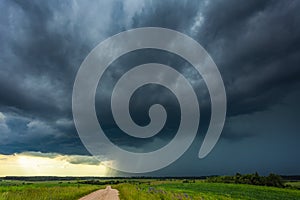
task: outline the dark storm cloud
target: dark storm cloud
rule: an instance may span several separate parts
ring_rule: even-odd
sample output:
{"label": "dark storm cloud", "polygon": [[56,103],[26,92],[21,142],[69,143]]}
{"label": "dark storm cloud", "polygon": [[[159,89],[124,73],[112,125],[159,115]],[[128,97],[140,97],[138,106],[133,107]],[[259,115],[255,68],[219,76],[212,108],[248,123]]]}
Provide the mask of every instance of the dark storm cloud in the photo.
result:
{"label": "dark storm cloud", "polygon": [[[216,63],[223,77],[228,97],[228,109],[229,123],[224,130],[224,137],[230,140],[237,140],[247,138],[260,133],[253,131],[242,131],[243,127],[235,124],[235,117],[260,111],[266,111],[271,107],[282,102],[283,98],[296,89],[294,85],[299,82],[300,72],[300,27],[300,16],[298,12],[300,5],[298,1],[169,1],[99,1],[85,2],[70,1],[66,2],[56,1],[43,2],[39,1],[26,2],[22,1],[2,1],[0,5],[1,11],[0,40],[2,48],[0,50],[0,110],[8,118],[0,124],[0,131],[6,134],[0,148],[0,152],[10,153],[25,151],[38,151],[66,153],[87,153],[81,144],[73,124],[71,114],[71,96],[74,79],[79,66],[93,47],[106,38],[123,30],[139,27],[152,26],[170,28],[188,34],[205,47]],[[171,106],[177,106],[176,101],[169,101],[170,95],[166,91],[148,98],[140,98],[144,93],[136,98],[132,115],[136,119],[142,118],[147,112],[139,106],[155,102],[155,97]],[[183,63],[178,68],[192,83],[200,98],[207,95],[205,85],[197,74]],[[113,72],[108,70],[103,94],[97,94],[107,100],[111,91],[106,91],[117,79],[122,70]],[[130,66],[150,60],[148,55],[132,57],[128,61]],[[206,122],[209,117],[209,101],[203,100],[202,110],[206,110]],[[152,140],[159,146],[166,137],[161,137]],[[162,55],[154,58],[161,61],[166,57]],[[34,130],[27,126],[36,121]],[[125,139],[119,142],[126,147]],[[141,142],[137,148],[147,144]],[[20,135],[24,140],[17,140]],[[14,115],[21,117],[18,121]],[[239,125],[243,123],[237,119]]]}
{"label": "dark storm cloud", "polygon": [[168,28],[184,32],[194,23],[194,19],[197,15],[197,13],[201,7],[205,3],[202,1],[189,1],[185,0],[181,1],[171,0],[165,1],[153,1],[145,2],[145,5],[140,13],[134,16],[132,26],[135,27],[143,27],[147,26],[152,27],[161,27]]}
{"label": "dark storm cloud", "polygon": [[[288,1],[284,2],[274,1],[252,1],[247,3],[243,2],[228,1],[218,4],[209,6],[204,15],[207,20],[203,25],[197,36],[200,42],[203,42],[221,70],[227,90],[229,104],[228,115],[236,115],[264,110],[281,101],[284,96],[290,91],[294,89],[292,85],[299,80],[300,68],[299,69],[300,54],[300,27],[299,29],[300,18],[296,11],[300,8],[299,2],[295,1]],[[216,12],[221,9],[223,12]]]}
{"label": "dark storm cloud", "polygon": [[[164,4],[159,3],[149,6],[145,13],[136,17],[140,23],[135,23],[136,26],[159,26],[176,29],[184,32],[190,35],[206,48],[215,61],[220,70],[225,84],[228,100],[228,116],[236,116],[253,113],[266,110],[277,104],[281,103],[286,95],[292,93],[296,90],[300,75],[300,69],[299,65],[300,61],[300,17],[297,13],[300,7],[299,1],[287,1],[283,2],[275,1],[251,1],[247,2],[231,1],[210,1],[199,3],[197,6],[190,4],[194,8],[188,8],[190,16],[186,20],[181,13],[186,13],[184,3],[176,3],[169,1]],[[257,131],[249,131],[238,124],[243,124],[248,122],[231,125],[229,117],[229,124],[226,124],[223,133],[223,137],[228,139],[235,140],[251,137],[261,133]],[[179,10],[179,6],[184,12],[171,12]],[[160,20],[161,16],[165,16],[163,20]]]}
{"label": "dark storm cloud", "polygon": [[[0,109],[6,116],[6,120],[3,126],[7,133],[1,142],[1,152],[10,153],[17,151],[32,150],[55,151],[72,153],[72,151],[86,153],[79,140],[71,118],[71,95],[74,78],[77,70],[84,58],[93,47],[107,36],[108,28],[110,24],[110,17],[113,13],[113,7],[116,2],[99,2],[85,3],[52,1],[43,3],[38,1],[27,2],[21,1],[2,1],[0,5],[1,9],[1,47],[0,96]],[[41,128],[32,130],[27,125],[36,120]],[[20,116],[17,121],[15,115]],[[9,123],[14,120],[14,124]]]}
{"label": "dark storm cloud", "polygon": [[299,80],[300,72],[300,37],[300,17],[297,13],[300,7],[299,2],[295,1],[250,1],[246,2],[232,1],[206,1],[202,2],[198,1],[197,5],[193,3],[169,1],[163,3],[159,2],[147,5],[144,13],[135,17],[136,21],[133,26],[160,26],[168,28],[174,28],[190,35],[206,48],[213,58],[220,70],[224,80],[229,102],[228,116],[239,115],[264,110],[281,101],[282,99],[289,91],[295,89],[290,86]]}
{"label": "dark storm cloud", "polygon": [[4,106],[12,106],[30,113],[37,115],[48,116],[53,114],[55,119],[57,114],[62,115],[70,110],[70,92],[72,84],[77,68],[90,48],[91,43],[83,37],[86,27],[82,27],[80,23],[76,26],[76,21],[72,21],[72,15],[75,9],[73,4],[68,5],[60,4],[54,2],[45,4],[37,2],[28,3],[23,1],[15,2],[4,2],[2,9],[6,6],[10,9],[4,12],[3,23],[7,26],[3,26],[7,33],[4,32],[2,37],[4,43],[8,43],[2,55],[7,62],[3,64],[4,66],[4,72],[1,79],[3,89],[1,89],[1,101]]}

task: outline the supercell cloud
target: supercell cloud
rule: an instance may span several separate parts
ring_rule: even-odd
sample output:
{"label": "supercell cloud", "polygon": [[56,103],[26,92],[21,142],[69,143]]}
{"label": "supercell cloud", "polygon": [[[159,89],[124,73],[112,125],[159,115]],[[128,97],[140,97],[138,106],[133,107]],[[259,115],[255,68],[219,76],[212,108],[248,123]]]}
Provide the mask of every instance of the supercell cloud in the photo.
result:
{"label": "supercell cloud", "polygon": [[285,174],[295,174],[300,173],[299,149],[300,127],[297,119],[300,119],[300,78],[300,2],[291,0],[287,1],[184,1],[169,0],[165,1],[136,1],[132,0],[96,1],[27,1],[0,1],[0,154],[10,154],[26,152],[44,152],[39,155],[70,155],[68,162],[72,163],[99,164],[84,156],[89,154],[80,141],[73,123],[71,101],[73,83],[78,69],[83,60],[96,45],[108,37],[128,29],[149,26],[169,28],[185,33],[201,44],[208,52],[216,63],[223,78],[228,98],[227,118],[220,141],[208,157],[198,161],[197,154],[207,126],[210,113],[210,104],[206,86],[201,78],[186,61],[168,53],[152,50],[138,51],[127,54],[112,64],[98,88],[96,108],[99,116],[105,119],[102,123],[112,141],[126,148],[141,151],[156,149],[166,144],[174,135],[178,126],[178,103],[174,95],[164,88],[157,86],[145,86],[134,94],[131,105],[133,119],[140,125],[146,125],[149,121],[147,115],[148,107],[155,103],[162,103],[170,114],[166,126],[158,136],[145,141],[132,138],[123,134],[115,124],[109,110],[111,89],[124,72],[137,65],[149,62],[157,62],[173,66],[185,76],[192,84],[197,93],[201,105],[201,119],[198,139],[183,157],[169,167],[153,173],[153,175],[200,175],[258,171],[262,173],[275,172]]}

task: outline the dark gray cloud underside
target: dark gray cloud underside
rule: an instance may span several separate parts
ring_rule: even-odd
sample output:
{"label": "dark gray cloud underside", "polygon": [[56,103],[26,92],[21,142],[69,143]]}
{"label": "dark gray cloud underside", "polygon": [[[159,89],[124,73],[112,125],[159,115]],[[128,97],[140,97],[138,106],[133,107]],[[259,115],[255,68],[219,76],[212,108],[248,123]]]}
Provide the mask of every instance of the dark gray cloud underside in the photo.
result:
{"label": "dark gray cloud underside", "polygon": [[[264,137],[268,134],[265,128],[269,127],[274,135],[279,135],[280,126],[284,127],[282,120],[274,116],[282,112],[282,106],[286,106],[284,116],[294,118],[293,110],[297,110],[300,106],[292,99],[300,99],[300,95],[296,92],[299,88],[300,66],[300,2],[295,0],[281,1],[233,1],[177,1],[173,0],[161,1],[93,1],[89,2],[79,1],[51,1],[47,2],[37,1],[5,1],[0,1],[0,113],[0,153],[10,153],[28,151],[56,152],[64,154],[88,154],[79,139],[72,121],[71,102],[72,88],[76,73],[82,61],[95,46],[106,38],[121,31],[133,28],[150,26],[170,28],[187,34],[204,46],[216,63],[224,80],[228,99],[228,116],[222,138],[233,143],[255,138]],[[147,109],[143,105],[149,106],[157,101],[165,104],[173,114],[164,131],[159,137],[149,142],[157,141],[156,149],[172,138],[178,124],[178,105],[175,98],[162,88],[149,87],[135,95],[131,105],[133,119],[144,126],[149,120],[146,115]],[[101,102],[109,100],[110,90],[122,73],[127,70],[124,63],[116,61],[104,78],[103,88],[99,88],[97,96],[97,110],[105,118],[104,123],[109,134],[115,133],[115,126],[108,108],[109,102]],[[199,133],[202,139],[210,116],[210,104],[205,86],[200,76],[185,62],[176,60],[178,70],[190,80],[198,95],[204,112]],[[132,54],[126,61],[129,67],[153,60],[161,63],[170,64],[174,57],[166,56],[163,52],[147,53],[136,55]],[[113,135],[113,139],[125,147],[137,143],[135,148],[148,148],[147,143]],[[278,126],[277,130],[262,123],[269,116]],[[290,126],[289,132],[284,133],[287,137],[296,135],[298,126]],[[249,122],[253,124],[245,130],[244,125]],[[151,97],[142,98],[150,91]]]}

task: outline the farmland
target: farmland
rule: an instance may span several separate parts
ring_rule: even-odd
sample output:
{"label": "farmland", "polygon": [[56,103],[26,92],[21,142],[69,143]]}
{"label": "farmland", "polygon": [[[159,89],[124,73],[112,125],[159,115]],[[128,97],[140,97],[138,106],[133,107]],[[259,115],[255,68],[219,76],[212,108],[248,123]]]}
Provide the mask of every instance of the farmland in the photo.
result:
{"label": "farmland", "polygon": [[242,184],[211,183],[199,180],[194,182],[182,183],[184,181],[178,180],[172,181],[153,181],[149,183],[129,184],[121,184],[114,187],[120,190],[121,199],[129,200],[140,199],[199,199],[258,199],[270,200],[293,199],[300,199],[300,190],[293,189],[279,188],[263,186],[258,186]]}
{"label": "farmland", "polygon": [[[226,200],[233,199],[270,199],[274,200],[278,199],[300,199],[300,190],[295,187],[287,188],[282,188],[242,184],[222,183],[211,183],[204,180],[167,179],[126,179],[121,179],[106,180],[100,179],[94,181],[72,180],[70,181],[30,181],[4,180],[0,181],[0,200],[5,200],[10,199],[14,200],[23,199],[58,199],[67,200],[76,199],[94,191],[105,187],[109,184],[114,188],[119,190],[120,199],[127,200],[133,200],[137,199],[141,200],[156,199],[173,200],[180,199],[200,199],[198,200],[207,199],[222,199]],[[291,182],[295,186],[299,185],[299,182]]]}
{"label": "farmland", "polygon": [[55,182],[57,181],[49,182],[38,182],[30,183],[32,182],[9,181],[2,181],[0,184],[0,200],[32,200],[37,199],[42,200],[57,199],[70,200],[77,199],[80,197],[90,193],[98,189],[103,188],[98,186],[92,185],[81,185],[74,182]]}

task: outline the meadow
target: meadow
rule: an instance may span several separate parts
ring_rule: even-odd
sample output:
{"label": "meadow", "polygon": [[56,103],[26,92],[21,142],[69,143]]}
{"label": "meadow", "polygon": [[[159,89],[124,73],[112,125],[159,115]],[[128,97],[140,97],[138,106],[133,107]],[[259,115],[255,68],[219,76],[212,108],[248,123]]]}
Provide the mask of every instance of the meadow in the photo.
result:
{"label": "meadow", "polygon": [[0,200],[36,200],[34,199],[43,200],[72,200],[77,199],[98,189],[106,187],[105,186],[87,185],[78,184],[74,181],[68,182],[61,182],[55,181],[47,182],[49,181],[41,182],[32,182],[10,181],[0,181]]}
{"label": "meadow", "polygon": [[291,182],[286,182],[286,186],[296,188],[300,190],[300,181],[295,181]]}
{"label": "meadow", "polygon": [[264,186],[258,186],[242,184],[214,183],[208,183],[201,180],[197,180],[193,182],[183,183],[185,181],[179,180],[175,180],[171,181],[154,181],[135,184],[120,184],[115,186],[120,192],[121,199],[128,200],[133,200],[138,199],[142,200],[151,199],[163,199],[167,200],[176,199],[196,199],[203,200],[201,199],[213,200],[217,199],[224,200],[245,199],[270,200],[280,200],[287,199],[296,200],[300,199],[300,190],[295,189],[281,188],[272,187]]}
{"label": "meadow", "polygon": [[[112,188],[119,189],[120,200],[154,200],[158,199],[169,200],[183,200],[187,199],[202,200],[213,200],[217,199],[224,200],[247,199],[277,200],[287,199],[296,200],[300,199],[300,191],[297,187],[289,188],[281,188],[265,186],[259,186],[243,184],[219,183],[211,183],[204,180],[194,180],[172,179],[161,180],[157,179],[121,179],[117,181],[114,179],[115,184],[111,184]],[[33,182],[11,181],[0,181],[0,200],[16,200],[23,199],[27,200],[41,199],[66,200],[77,199],[98,189],[107,187],[98,183],[107,183],[107,180],[101,180],[94,182],[98,184],[88,184],[81,181],[45,181]],[[296,186],[300,185],[300,182],[291,182]]]}

